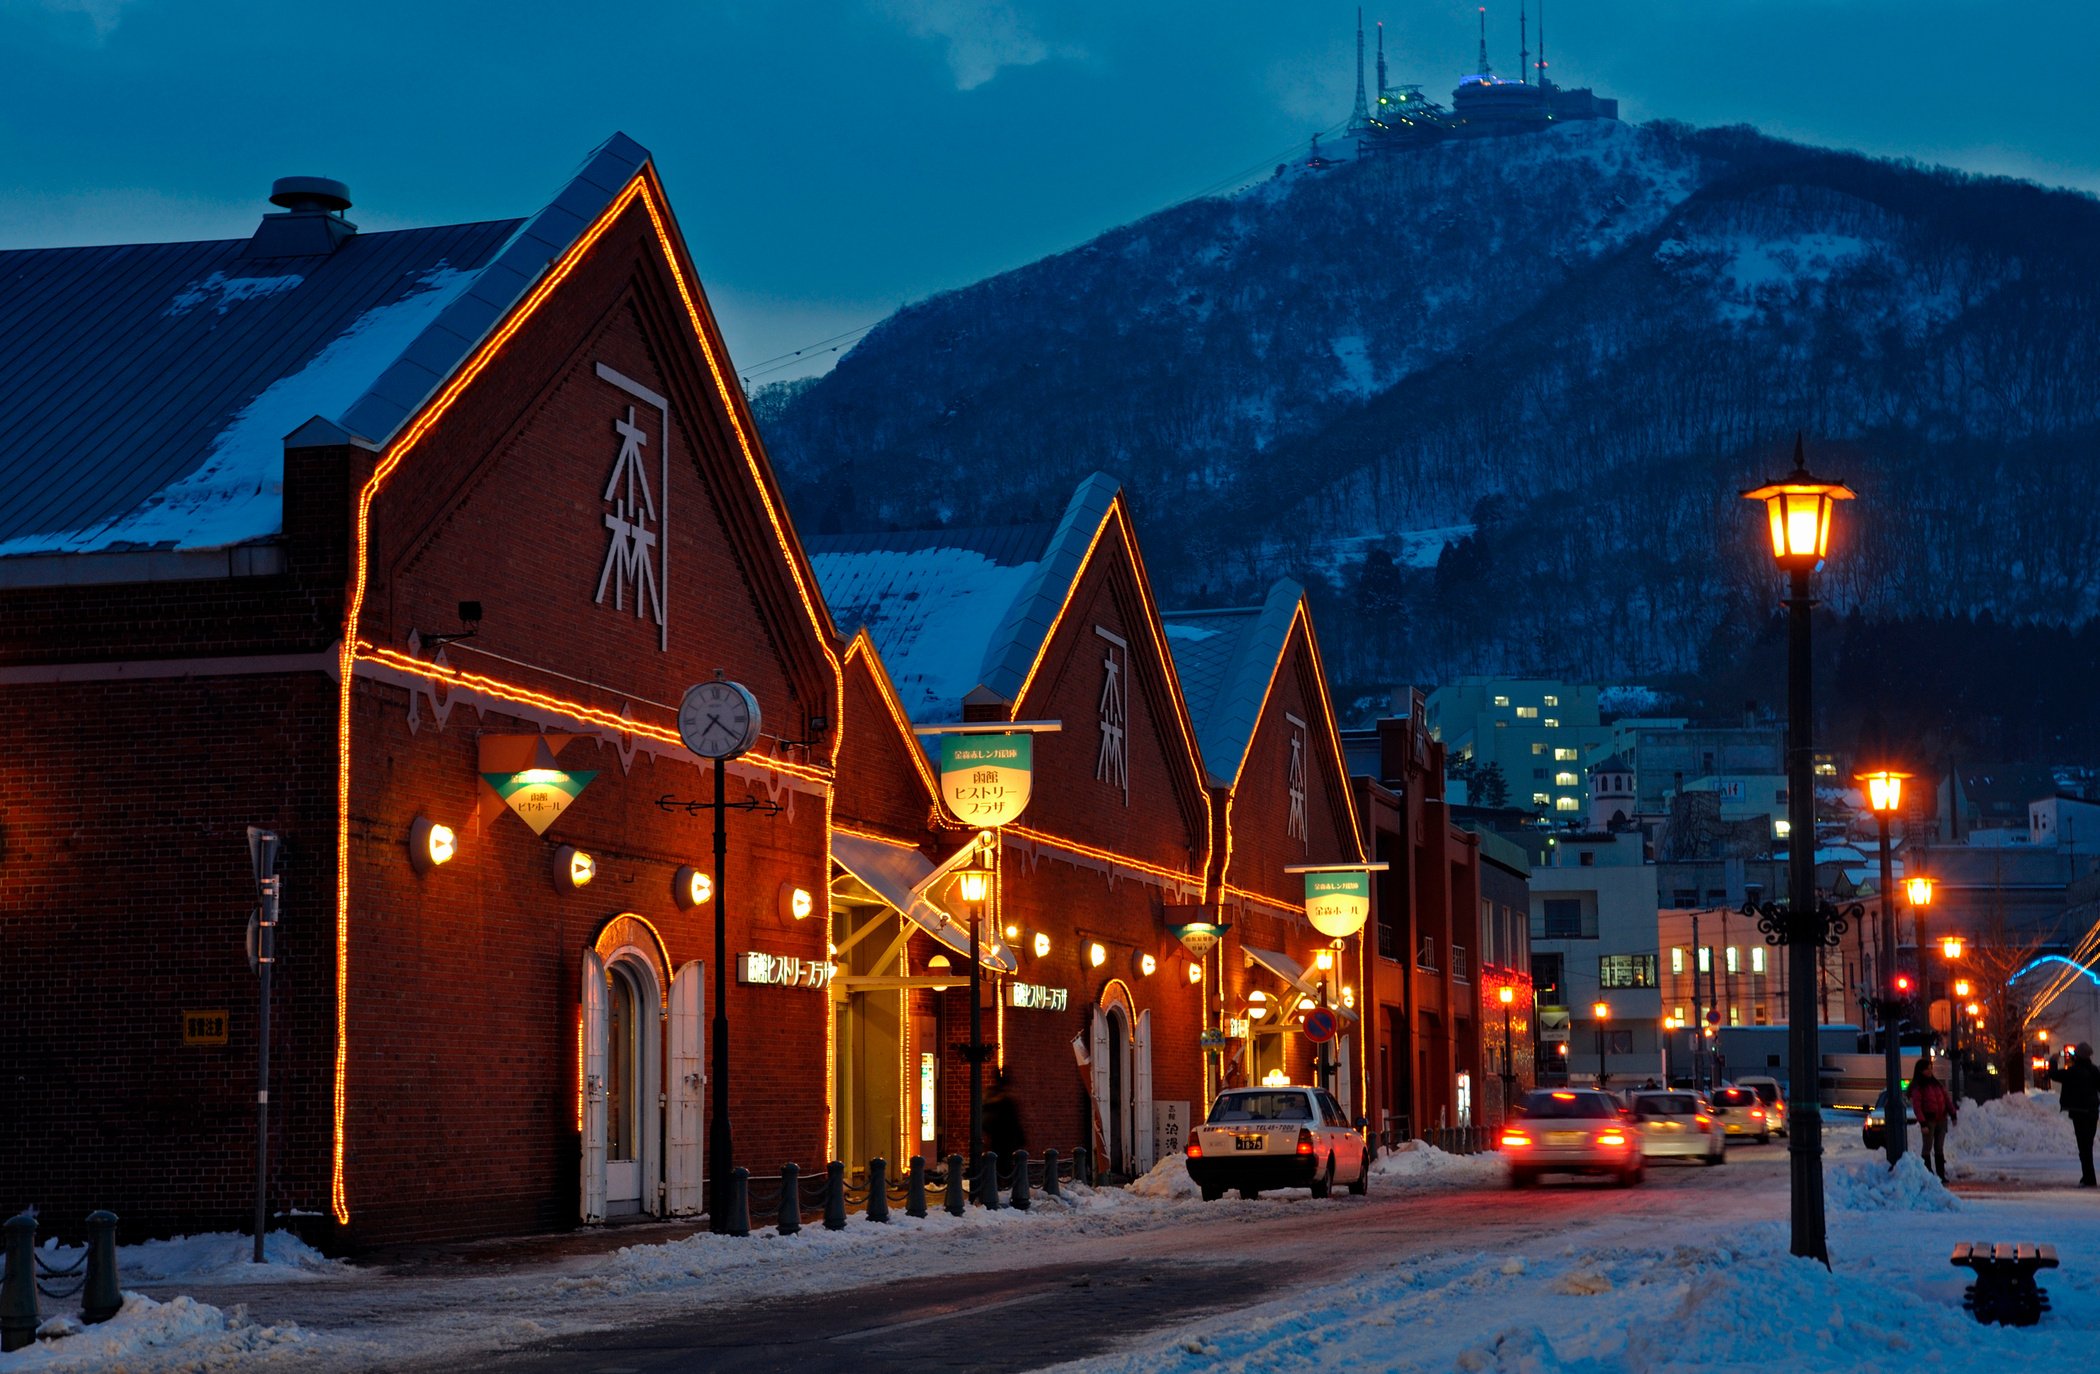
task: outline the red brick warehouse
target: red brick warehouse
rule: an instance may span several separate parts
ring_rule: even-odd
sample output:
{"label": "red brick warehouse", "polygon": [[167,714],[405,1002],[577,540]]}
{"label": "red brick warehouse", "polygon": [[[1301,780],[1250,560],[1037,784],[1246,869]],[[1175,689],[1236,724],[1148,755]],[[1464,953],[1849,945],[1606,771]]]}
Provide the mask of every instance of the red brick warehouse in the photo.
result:
{"label": "red brick warehouse", "polygon": [[[359,235],[334,184],[292,186],[249,241],[4,255],[72,308],[8,326],[76,355],[78,379],[12,386],[0,407],[78,419],[0,535],[0,697],[22,762],[0,786],[6,844],[0,1054],[10,1082],[35,1084],[0,1121],[8,1195],[61,1218],[112,1205],[133,1233],[241,1224],[251,1204],[256,993],[242,951],[253,894],[243,828],[262,823],[285,837],[286,896],[274,1010],[272,1211],[328,1214],[338,1245],[549,1227],[623,1211],[697,1211],[714,892],[728,897],[736,1154],[761,1170],[826,1155],[828,834],[844,677],[837,644],[646,150],[615,136],[529,219]],[[678,742],[680,693],[720,672],[746,685],[763,708],[764,736],[727,770],[729,799],[778,805],[732,817],[727,871],[713,872],[709,820],[657,802],[708,798],[712,774]],[[80,390],[123,359],[149,381],[100,409]],[[185,1038],[196,1010],[225,1013],[223,1044]],[[102,468],[93,487],[66,480],[83,456]]]}

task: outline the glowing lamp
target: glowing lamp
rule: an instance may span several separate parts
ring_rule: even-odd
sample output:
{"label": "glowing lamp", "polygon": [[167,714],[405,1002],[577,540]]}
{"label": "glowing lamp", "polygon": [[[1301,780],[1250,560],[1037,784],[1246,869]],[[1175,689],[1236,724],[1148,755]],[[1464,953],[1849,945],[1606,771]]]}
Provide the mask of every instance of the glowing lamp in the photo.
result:
{"label": "glowing lamp", "polygon": [[810,891],[790,883],[783,883],[779,890],[779,905],[782,916],[798,921],[806,919],[814,912],[814,900]]}
{"label": "glowing lamp", "polygon": [[1969,980],[1957,979],[1953,986],[1954,995],[1959,998],[1968,998],[1971,994],[1973,986]]}
{"label": "glowing lamp", "polygon": [[591,855],[573,846],[563,845],[556,850],[553,862],[554,881],[558,890],[568,891],[584,888],[594,879],[596,870],[595,861]]}
{"label": "glowing lamp", "polygon": [[2049,1041],[2050,1037],[2049,1029],[2043,1028],[2037,1031],[2037,1037],[2039,1042],[2046,1045]]}
{"label": "glowing lamp", "polygon": [[456,854],[457,844],[455,832],[450,828],[419,815],[412,824],[408,841],[409,855],[413,867],[419,873],[423,873],[450,861]]}
{"label": "glowing lamp", "polygon": [[1017,940],[1020,935],[1020,929],[1018,925],[1013,924],[1009,924],[1004,927],[1005,938],[1009,941]]}
{"label": "glowing lamp", "polygon": [[1087,951],[1088,962],[1091,967],[1100,968],[1107,960],[1107,951],[1105,946],[1098,942],[1090,942]]}
{"label": "glowing lamp", "polygon": [[1264,991],[1257,989],[1249,992],[1247,1014],[1249,1020],[1256,1021],[1264,1019],[1270,1012],[1268,996]]}
{"label": "glowing lamp", "polygon": [[674,900],[679,907],[689,910],[704,905],[711,900],[713,893],[713,883],[710,875],[692,866],[681,866],[673,877],[672,892]]}
{"label": "glowing lamp", "polygon": [[1193,962],[1187,966],[1188,981],[1193,985],[1202,983],[1203,978],[1203,970],[1201,964]]}
{"label": "glowing lamp", "polygon": [[973,906],[983,902],[989,889],[991,871],[973,858],[969,866],[960,869],[955,873],[957,891],[964,902]]}
{"label": "glowing lamp", "polygon": [[1611,1010],[1608,1003],[1601,1000],[1593,1004],[1592,1009],[1595,1019],[1602,1021],[1609,1019]]}
{"label": "glowing lamp", "polygon": [[1149,976],[1156,971],[1157,963],[1154,955],[1147,953],[1140,953],[1135,960],[1140,976]]}
{"label": "glowing lamp", "polygon": [[1558,1042],[1557,1051],[1559,1056],[1564,1059],[1568,1057],[1569,1053],[1569,1047],[1566,1041]]}
{"label": "glowing lamp", "polygon": [[1343,1008],[1354,1009],[1356,1002],[1356,997],[1353,987],[1345,985],[1341,991],[1341,997]]}
{"label": "glowing lamp", "polygon": [[1911,774],[1884,769],[1855,776],[1855,780],[1866,784],[1870,810],[1881,815],[1894,814],[1900,810],[1902,783]]}
{"label": "glowing lamp", "polygon": [[1515,1000],[1515,990],[1513,986],[1503,985],[1498,990],[1497,994],[1499,1002],[1505,1006],[1511,1006]]}
{"label": "glowing lamp", "polygon": [[1052,946],[1050,938],[1045,932],[1038,932],[1033,936],[1032,947],[1034,955],[1038,958],[1048,957]]}
{"label": "glowing lamp", "polygon": [[1941,942],[1941,949],[1944,957],[1951,961],[1960,959],[1964,951],[1964,942],[1960,936],[1946,936]]}
{"label": "glowing lamp", "polygon": [[1315,955],[1315,967],[1321,971],[1331,971],[1334,966],[1334,955],[1332,949],[1319,949]]}
{"label": "glowing lamp", "polygon": [[1971,1002],[1966,1005],[1965,1010],[1969,1015],[1976,1018],[1981,1022],[1980,1008],[1980,1004],[1975,1002]]}
{"label": "glowing lamp", "polygon": [[570,780],[570,775],[559,767],[554,755],[543,735],[537,742],[533,761],[528,767],[511,774],[512,782],[528,784],[565,782]]}
{"label": "glowing lamp", "polygon": [[1905,885],[1910,903],[1914,907],[1924,907],[1931,905],[1935,880],[1926,876],[1914,876],[1906,879]]}
{"label": "glowing lamp", "polygon": [[1777,565],[1784,571],[1814,571],[1827,556],[1835,502],[1854,498],[1855,493],[1842,483],[1818,479],[1806,469],[1801,439],[1797,438],[1794,470],[1784,479],[1741,493],[1745,499],[1765,502],[1773,553]]}
{"label": "glowing lamp", "polygon": [[1286,1086],[1289,1082],[1288,1075],[1280,1068],[1269,1070],[1262,1080],[1264,1086]]}

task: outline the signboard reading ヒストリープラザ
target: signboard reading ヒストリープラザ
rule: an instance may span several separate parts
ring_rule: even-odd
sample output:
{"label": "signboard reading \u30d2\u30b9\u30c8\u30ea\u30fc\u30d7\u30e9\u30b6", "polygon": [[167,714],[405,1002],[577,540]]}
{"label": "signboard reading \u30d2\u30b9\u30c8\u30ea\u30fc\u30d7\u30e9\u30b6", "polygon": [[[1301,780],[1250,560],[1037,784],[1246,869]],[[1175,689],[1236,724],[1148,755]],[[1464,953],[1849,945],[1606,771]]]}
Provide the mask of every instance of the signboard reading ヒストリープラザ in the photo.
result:
{"label": "signboard reading \u30d2\u30b9\u30c8\u30ea\u30fc\u30d7\u30e9\u30b6", "polygon": [[1030,798],[1032,786],[1032,737],[1024,733],[1006,734],[952,734],[942,736],[940,747],[940,783],[943,800],[961,821],[982,828],[995,828],[1016,821]]}

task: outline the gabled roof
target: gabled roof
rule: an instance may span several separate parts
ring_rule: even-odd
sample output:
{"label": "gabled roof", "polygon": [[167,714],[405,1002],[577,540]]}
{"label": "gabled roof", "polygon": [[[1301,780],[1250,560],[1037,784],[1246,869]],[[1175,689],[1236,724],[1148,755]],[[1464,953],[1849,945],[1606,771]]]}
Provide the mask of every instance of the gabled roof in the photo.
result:
{"label": "gabled roof", "polygon": [[550,203],[529,218],[353,235],[331,253],[302,257],[245,257],[252,240],[0,252],[0,485],[11,497],[0,509],[0,557],[128,550],[219,548],[282,533],[283,438],[318,417],[348,440],[383,447],[648,161],[646,149],[617,133],[588,157]]}
{"label": "gabled roof", "polygon": [[1586,770],[1588,774],[1593,775],[1612,773],[1632,773],[1636,771],[1623,755],[1615,752]]}
{"label": "gabled roof", "polygon": [[1008,703],[1015,702],[1121,489],[1115,478],[1097,472],[1082,481],[1057,524],[806,537],[803,542],[840,628],[866,627],[913,721],[960,720],[964,698],[981,687]]}
{"label": "gabled roof", "polygon": [[1240,772],[1278,663],[1285,649],[1305,589],[1290,579],[1278,579],[1260,607],[1166,613],[1161,617],[1195,727],[1206,773],[1212,786],[1231,787]]}

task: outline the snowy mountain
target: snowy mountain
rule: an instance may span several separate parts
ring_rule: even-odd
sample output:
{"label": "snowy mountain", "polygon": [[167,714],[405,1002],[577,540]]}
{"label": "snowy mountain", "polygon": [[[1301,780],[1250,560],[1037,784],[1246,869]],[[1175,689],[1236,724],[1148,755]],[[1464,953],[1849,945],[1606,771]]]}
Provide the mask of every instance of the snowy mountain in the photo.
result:
{"label": "snowy mountain", "polygon": [[768,440],[806,528],[832,531],[1046,519],[1087,471],[1118,472],[1128,484],[1162,595],[1171,605],[1247,601],[1274,574],[1294,574],[1315,591],[1331,668],[1360,684],[1547,666],[1604,682],[1693,671],[1716,644],[1753,634],[1772,605],[1759,524],[1737,491],[1784,468],[1797,427],[1809,435],[1811,465],[1861,492],[1822,589],[1835,608],[1882,620],[1988,613],[2001,622],[2079,626],[2100,611],[2100,201],[2080,195],[1784,144],[1749,131],[1583,121],[1529,136],[1463,141],[1279,175],[1234,195],[1176,206],[1066,253],[900,310],[824,377],[758,395]]}

